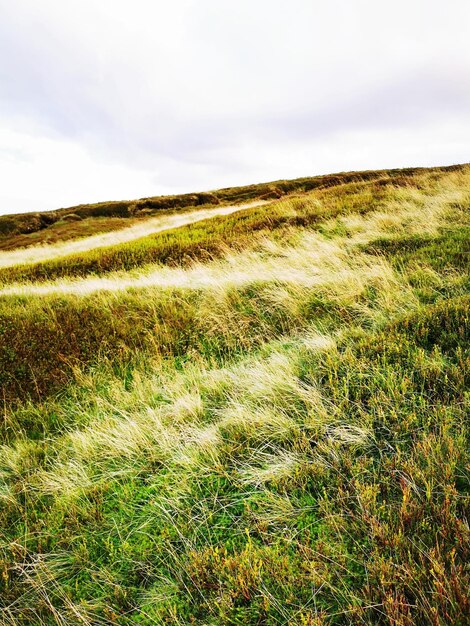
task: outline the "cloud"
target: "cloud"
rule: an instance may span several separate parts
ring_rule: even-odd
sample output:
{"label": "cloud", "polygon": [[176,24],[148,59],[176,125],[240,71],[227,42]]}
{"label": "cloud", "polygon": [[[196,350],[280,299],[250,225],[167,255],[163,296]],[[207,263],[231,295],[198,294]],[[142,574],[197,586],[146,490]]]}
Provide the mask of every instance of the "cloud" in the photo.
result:
{"label": "cloud", "polygon": [[[119,197],[127,190],[133,196],[198,189],[334,170],[406,165],[394,147],[394,136],[401,136],[403,154],[415,159],[416,165],[469,159],[461,148],[461,137],[468,137],[470,102],[468,25],[470,6],[466,0],[452,0],[445,4],[433,0],[395,1],[393,5],[366,0],[347,1],[279,0],[241,0],[229,6],[216,0],[133,0],[69,0],[65,3],[57,0],[0,0],[0,127],[29,144],[27,160],[11,156],[19,151],[10,134],[7,149],[0,143],[0,171],[9,173],[0,211],[25,210],[31,197],[43,208]],[[47,163],[55,185],[39,185]]]}

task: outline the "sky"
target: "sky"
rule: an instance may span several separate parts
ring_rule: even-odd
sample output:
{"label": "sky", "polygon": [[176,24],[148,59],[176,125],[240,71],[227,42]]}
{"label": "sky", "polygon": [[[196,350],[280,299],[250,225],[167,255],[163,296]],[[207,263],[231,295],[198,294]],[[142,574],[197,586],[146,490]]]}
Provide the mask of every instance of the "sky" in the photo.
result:
{"label": "sky", "polygon": [[0,0],[0,214],[51,209],[83,203],[195,191],[333,172],[394,167],[443,165],[470,161],[470,0],[236,0]]}

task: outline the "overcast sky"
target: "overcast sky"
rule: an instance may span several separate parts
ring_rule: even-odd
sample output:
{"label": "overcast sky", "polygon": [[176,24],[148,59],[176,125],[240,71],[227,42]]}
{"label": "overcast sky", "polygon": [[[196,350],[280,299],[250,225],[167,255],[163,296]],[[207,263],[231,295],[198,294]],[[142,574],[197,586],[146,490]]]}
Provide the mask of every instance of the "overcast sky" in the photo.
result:
{"label": "overcast sky", "polygon": [[49,209],[81,203],[181,192],[348,170],[470,162],[470,0],[131,0],[0,0],[0,213]]}

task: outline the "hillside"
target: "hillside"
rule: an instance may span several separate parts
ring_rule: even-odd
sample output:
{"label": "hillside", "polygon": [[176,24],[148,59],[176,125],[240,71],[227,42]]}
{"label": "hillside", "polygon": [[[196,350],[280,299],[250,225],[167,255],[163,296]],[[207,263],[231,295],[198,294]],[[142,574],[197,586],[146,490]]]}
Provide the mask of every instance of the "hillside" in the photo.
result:
{"label": "hillside", "polygon": [[354,172],[183,195],[87,205],[47,212],[0,217],[0,383],[2,402],[0,457],[0,624],[4,626],[133,624],[311,626],[331,625],[464,626],[470,622],[469,438],[470,164],[438,168]]}
{"label": "hillside", "polygon": [[[80,205],[43,212],[31,212],[22,214],[0,215],[0,250],[6,250],[46,243],[53,243],[119,229],[132,224],[138,223],[150,215],[167,214],[190,207],[210,207],[215,205],[240,204],[258,200],[276,199],[291,193],[308,191],[344,183],[377,179],[386,180],[418,172],[420,168],[406,168],[408,169],[341,173],[337,174],[271,182],[190,194],[151,197],[125,201],[111,201],[85,205]],[[435,168],[443,171],[451,170],[456,166],[448,166],[441,168]]]}

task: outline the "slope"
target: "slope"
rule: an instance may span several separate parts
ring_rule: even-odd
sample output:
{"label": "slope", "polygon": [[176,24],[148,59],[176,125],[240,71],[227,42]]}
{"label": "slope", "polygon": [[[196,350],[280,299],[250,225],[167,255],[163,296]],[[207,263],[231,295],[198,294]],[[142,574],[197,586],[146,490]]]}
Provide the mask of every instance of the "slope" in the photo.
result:
{"label": "slope", "polygon": [[136,240],[43,262],[2,269],[0,299],[0,381],[4,402],[0,456],[0,622],[7,624],[197,624],[300,625],[387,624],[395,626],[465,624],[469,621],[469,451],[468,440],[470,167],[410,171],[400,176],[376,175],[301,192],[240,211]]}

